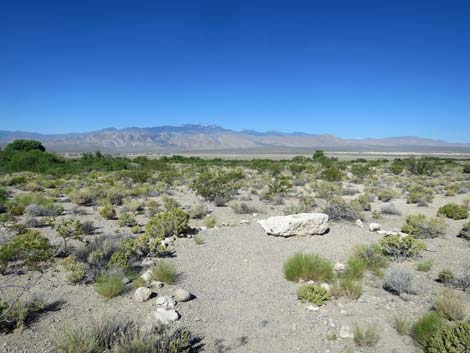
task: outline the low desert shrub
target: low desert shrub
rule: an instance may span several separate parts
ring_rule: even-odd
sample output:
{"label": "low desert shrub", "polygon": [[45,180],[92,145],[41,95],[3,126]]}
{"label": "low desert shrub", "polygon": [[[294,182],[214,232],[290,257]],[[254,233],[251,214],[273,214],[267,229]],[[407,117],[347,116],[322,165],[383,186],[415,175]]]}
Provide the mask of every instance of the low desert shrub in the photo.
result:
{"label": "low desert shrub", "polygon": [[454,290],[450,288],[441,288],[438,292],[434,297],[433,302],[433,306],[436,311],[444,317],[450,320],[460,320],[464,319],[466,314],[465,310],[465,306],[462,297]]}
{"label": "low desert shrub", "polygon": [[393,199],[397,197],[399,195],[394,190],[386,188],[380,188],[375,190],[375,194],[381,202],[388,202]]}
{"label": "low desert shrub", "polygon": [[412,294],[416,294],[415,288],[413,283],[414,277],[412,273],[404,269],[393,268],[386,271],[384,275],[384,281],[383,288],[391,293],[399,295],[405,293]]}
{"label": "low desert shrub", "polygon": [[448,269],[443,269],[443,270],[439,272],[437,279],[438,282],[445,284],[449,284],[453,281],[455,277],[453,273]]}
{"label": "low desert shrub", "polygon": [[146,229],[146,235],[151,238],[162,240],[168,237],[174,236],[178,236],[188,231],[189,227],[188,223],[190,218],[188,213],[178,208],[174,208],[170,210],[165,212],[159,212],[147,222]]}
{"label": "low desert shrub", "polygon": [[328,260],[316,254],[311,254],[297,253],[286,260],[283,267],[285,278],[290,281],[299,281],[300,279],[318,281],[331,281],[334,277],[333,264]]}
{"label": "low desert shrub", "polygon": [[100,209],[99,213],[101,216],[102,217],[109,220],[117,218],[116,217],[116,212],[112,205],[111,204],[107,204],[102,208]]}
{"label": "low desert shrub", "polygon": [[405,218],[405,223],[402,227],[402,232],[409,234],[415,238],[420,239],[435,238],[444,235],[447,227],[445,221],[439,218],[428,218],[422,214],[416,215],[411,215]]}
{"label": "low desert shrub", "polygon": [[395,260],[400,261],[409,258],[418,256],[421,252],[426,249],[426,245],[422,242],[410,236],[403,237],[399,235],[391,235],[381,239],[379,242],[381,248],[384,255],[388,256]]}
{"label": "low desert shrub", "polygon": [[391,215],[401,215],[401,211],[392,203],[388,203],[388,204],[382,206],[380,212],[382,213],[380,214]]}
{"label": "low desert shrub", "polygon": [[85,221],[81,223],[81,227],[84,235],[90,235],[94,234],[96,228],[95,227],[93,221]]}
{"label": "low desert shrub", "polygon": [[320,306],[324,304],[331,298],[330,292],[324,288],[318,285],[312,284],[308,284],[299,287],[297,291],[297,298],[303,302],[308,302]]}
{"label": "low desert shrub", "polygon": [[470,240],[470,222],[469,222],[465,224],[464,224],[462,228],[459,232],[458,237],[460,237],[467,240]]}
{"label": "low desert shrub", "polygon": [[191,219],[202,219],[208,215],[209,213],[209,211],[205,205],[197,205],[193,207],[192,207],[189,213]]}
{"label": "low desert shrub", "polygon": [[407,188],[408,193],[406,198],[407,202],[407,203],[420,204],[427,204],[432,202],[434,198],[434,194],[433,190],[424,186],[420,185],[412,185],[408,187]]}
{"label": "low desert shrub", "polygon": [[[348,262],[347,272],[351,270],[355,261],[357,261],[363,265],[364,269],[374,272],[376,274],[380,275],[383,268],[387,266],[388,262],[386,258],[383,254],[382,248],[378,244],[374,244],[368,245],[364,244],[362,245],[356,246],[353,252],[352,258],[349,259]],[[356,269],[361,266],[356,265]]]}
{"label": "low desert shrub", "polygon": [[438,213],[439,216],[443,216],[454,220],[459,220],[468,218],[468,212],[466,208],[464,206],[460,206],[454,203],[449,203],[439,208]]}
{"label": "low desert shrub", "polygon": [[41,263],[50,260],[54,253],[54,247],[50,244],[48,239],[41,235],[38,231],[26,229],[22,229],[20,233],[1,245],[0,246],[0,273],[6,273],[15,268],[36,268]]}
{"label": "low desert shrub", "polygon": [[429,272],[432,267],[434,263],[435,262],[431,259],[427,259],[425,260],[419,261],[416,266],[417,271],[424,272]]}
{"label": "low desert shrub", "polygon": [[86,277],[86,273],[85,266],[83,263],[76,261],[76,259],[72,256],[67,256],[69,257],[65,258],[61,261],[61,265],[67,270],[67,274],[66,277],[67,281],[73,284],[79,283],[80,282]]}
{"label": "low desert shrub", "polygon": [[443,326],[446,326],[446,322],[438,313],[434,312],[427,312],[415,323],[412,325],[411,332],[412,336],[421,346],[426,347],[429,343],[433,335],[437,333]]}
{"label": "low desert shrub", "polygon": [[347,203],[346,201],[341,198],[331,198],[327,203],[325,207],[323,208],[323,212],[326,213],[331,221],[354,221],[361,218],[361,214],[359,210],[352,205]]}
{"label": "low desert shrub", "polygon": [[119,226],[124,227],[132,227],[136,225],[138,223],[137,222],[134,215],[133,214],[128,212],[123,212],[125,213],[121,213],[118,218],[118,222]]}
{"label": "low desert shrub", "polygon": [[81,224],[78,219],[63,219],[63,220],[55,222],[53,226],[59,237],[63,239],[64,250],[67,251],[67,245],[70,240],[74,240],[83,241],[83,237],[82,236],[84,232]]}
{"label": "low desert shrub", "polygon": [[354,337],[354,342],[359,346],[363,346],[372,347],[376,345],[379,341],[379,337],[378,330],[376,325],[368,324],[365,328],[358,325],[355,326],[353,331]]}
{"label": "low desert shrub", "polygon": [[257,212],[257,209],[246,204],[247,203],[240,202],[242,203],[234,202],[230,204],[230,206],[236,214],[252,214]]}
{"label": "low desert shrub", "polygon": [[463,322],[458,322],[454,324],[441,325],[431,336],[426,342],[425,353],[466,353],[469,351],[470,343],[470,321]]}
{"label": "low desert shrub", "polygon": [[124,281],[124,277],[122,274],[115,272],[104,272],[97,277],[95,284],[95,288],[96,292],[105,298],[110,299],[117,296],[122,293],[125,287]]}
{"label": "low desert shrub", "polygon": [[152,268],[152,279],[158,281],[168,284],[173,284],[171,283],[177,282],[176,281],[178,277],[178,273],[174,264],[166,261],[160,261],[153,267]]}
{"label": "low desert shrub", "polygon": [[28,322],[35,316],[46,310],[49,304],[45,299],[43,295],[33,294],[25,298],[16,300],[3,297],[0,300],[0,333],[7,333],[17,328],[21,328],[27,325]]}
{"label": "low desert shrub", "polygon": [[192,238],[195,244],[200,245],[204,244],[204,238],[199,234],[197,234],[192,237]]}

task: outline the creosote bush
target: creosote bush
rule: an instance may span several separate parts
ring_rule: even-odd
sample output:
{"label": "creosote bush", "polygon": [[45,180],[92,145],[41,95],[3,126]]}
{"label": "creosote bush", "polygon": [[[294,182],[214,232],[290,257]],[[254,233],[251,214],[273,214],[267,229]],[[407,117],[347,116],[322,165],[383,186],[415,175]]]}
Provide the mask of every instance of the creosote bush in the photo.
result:
{"label": "creosote bush", "polygon": [[403,237],[399,235],[391,235],[383,238],[378,242],[380,246],[384,255],[388,256],[395,260],[400,261],[409,258],[415,257],[419,255],[422,251],[426,249],[426,245],[422,242],[410,236]]}
{"label": "creosote bush", "polygon": [[438,213],[439,216],[443,216],[454,220],[459,220],[468,218],[468,212],[466,208],[464,206],[460,206],[454,203],[449,203],[439,208]]}
{"label": "creosote bush", "polygon": [[417,215],[411,215],[405,218],[405,223],[402,227],[402,232],[409,234],[415,238],[420,239],[435,238],[444,235],[447,227],[445,221],[439,218],[428,218],[422,214]]}
{"label": "creosote bush", "polygon": [[333,265],[330,261],[317,254],[311,254],[297,253],[286,260],[283,267],[286,280],[297,282],[301,279],[305,280],[322,281],[329,281],[334,278]]}

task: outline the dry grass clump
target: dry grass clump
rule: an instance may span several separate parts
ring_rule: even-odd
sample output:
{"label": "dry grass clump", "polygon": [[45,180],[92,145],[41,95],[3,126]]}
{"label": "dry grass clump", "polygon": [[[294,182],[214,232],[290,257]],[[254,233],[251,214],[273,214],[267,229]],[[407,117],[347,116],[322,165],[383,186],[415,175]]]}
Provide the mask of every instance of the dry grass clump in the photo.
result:
{"label": "dry grass clump", "polygon": [[353,332],[354,334],[354,342],[359,346],[363,346],[372,347],[376,345],[379,341],[379,337],[378,330],[376,325],[369,324],[365,326],[367,327],[363,327],[356,325]]}
{"label": "dry grass clump", "polygon": [[464,302],[461,296],[454,290],[450,288],[442,288],[435,296],[433,300],[433,306],[436,311],[444,317],[450,320],[463,320],[466,315]]}

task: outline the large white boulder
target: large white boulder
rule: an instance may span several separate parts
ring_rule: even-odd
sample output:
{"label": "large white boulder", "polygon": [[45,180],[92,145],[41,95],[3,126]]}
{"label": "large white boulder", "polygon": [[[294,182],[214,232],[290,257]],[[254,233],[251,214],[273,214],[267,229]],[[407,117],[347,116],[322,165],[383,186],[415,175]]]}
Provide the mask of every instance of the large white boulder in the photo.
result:
{"label": "large white boulder", "polygon": [[298,235],[302,236],[309,235],[320,235],[325,233],[328,229],[328,215],[321,213],[299,213],[301,214],[296,214],[284,216],[279,216],[271,217],[265,220],[259,220],[258,222],[268,234],[277,236],[288,237]]}

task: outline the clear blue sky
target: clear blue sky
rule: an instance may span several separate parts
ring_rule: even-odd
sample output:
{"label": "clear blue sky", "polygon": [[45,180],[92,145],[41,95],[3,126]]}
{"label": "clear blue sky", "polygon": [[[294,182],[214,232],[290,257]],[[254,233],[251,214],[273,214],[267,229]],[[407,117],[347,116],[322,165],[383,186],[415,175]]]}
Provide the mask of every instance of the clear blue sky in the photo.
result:
{"label": "clear blue sky", "polygon": [[86,131],[110,127],[177,125],[188,123],[217,124],[227,128],[328,133],[352,138],[415,135],[470,143],[470,2],[446,0],[302,1],[224,1],[137,1],[4,0],[0,5],[0,130],[18,130],[50,133]]}

